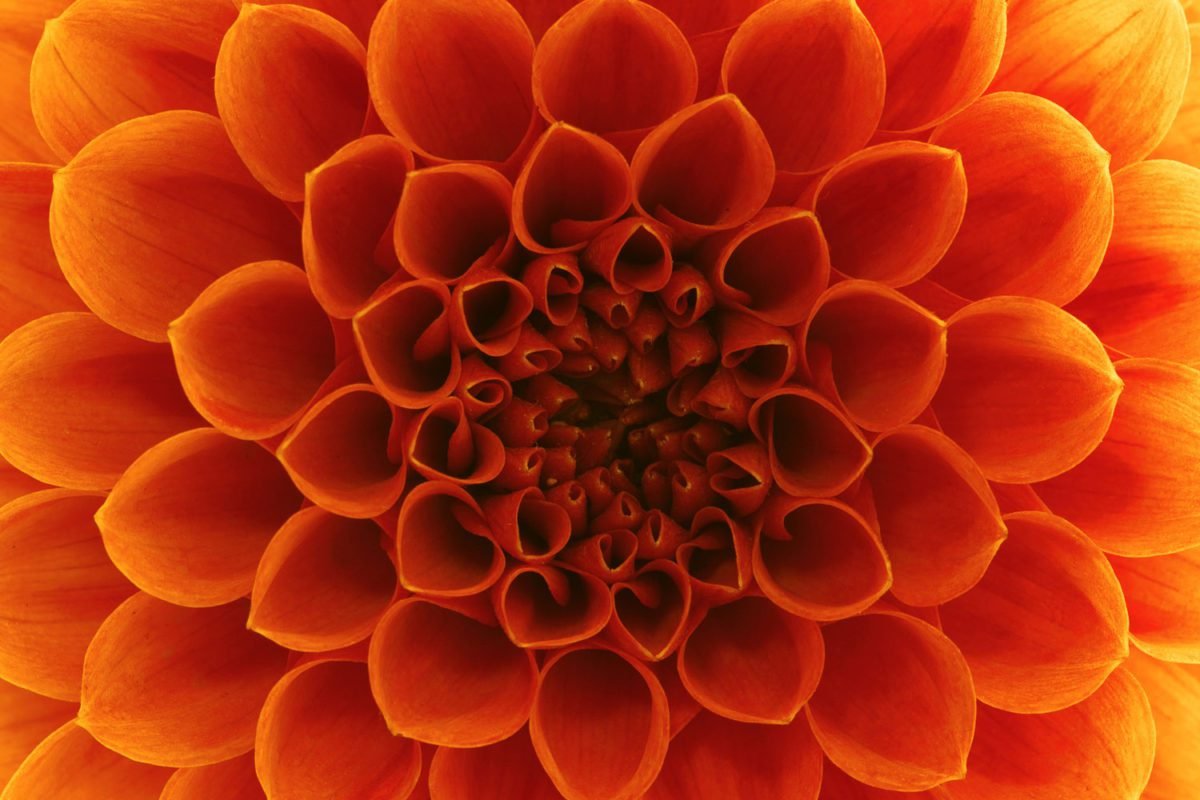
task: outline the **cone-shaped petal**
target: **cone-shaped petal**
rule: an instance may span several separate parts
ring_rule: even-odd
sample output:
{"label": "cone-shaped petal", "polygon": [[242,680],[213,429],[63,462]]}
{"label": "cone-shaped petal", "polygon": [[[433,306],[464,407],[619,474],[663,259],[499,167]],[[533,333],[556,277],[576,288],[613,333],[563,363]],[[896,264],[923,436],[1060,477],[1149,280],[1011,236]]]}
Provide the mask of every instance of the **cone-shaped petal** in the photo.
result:
{"label": "cone-shaped petal", "polygon": [[730,371],[739,390],[748,398],[759,397],[782,386],[795,372],[798,361],[797,344],[789,333],[754,316],[736,311],[726,311],[717,315],[715,322],[717,337],[721,352],[721,365]]}
{"label": "cone-shaped petal", "polygon": [[560,795],[537,759],[527,731],[523,729],[504,741],[485,747],[468,749],[438,748],[429,770],[430,793],[441,800],[476,800],[481,797],[516,798],[523,800],[562,800]]}
{"label": "cone-shaped petal", "polygon": [[268,691],[285,669],[287,652],[245,628],[248,603],[242,600],[222,607],[198,609],[181,608],[139,592],[116,609],[100,628],[87,651],[84,666],[80,724],[107,747],[138,761],[174,766],[196,766],[223,761],[253,748],[255,720]]}
{"label": "cone-shaped petal", "polygon": [[545,499],[541,491],[534,486],[511,493],[497,495],[483,499],[482,509],[495,541],[516,559],[535,564],[547,563],[565,547],[571,535],[571,520],[566,508]]}
{"label": "cone-shaped petal", "polygon": [[494,432],[480,424],[468,420],[461,401],[453,397],[439,401],[428,408],[409,424],[404,437],[404,454],[407,462],[417,473],[430,480],[445,480],[462,485],[486,484],[502,471],[505,460],[504,445]]}
{"label": "cone-shaped petal", "polygon": [[628,294],[635,291],[654,292],[664,288],[670,280],[673,267],[670,232],[666,227],[644,218],[630,217],[614,224],[596,235],[581,258],[581,265],[602,277],[618,294]]}
{"label": "cone-shaped petal", "polygon": [[96,516],[106,548],[114,563],[140,588],[154,596],[175,604],[197,607],[222,605],[245,595],[252,586],[258,561],[275,531],[300,505],[302,499],[272,455],[257,444],[233,439],[207,427],[179,434],[144,452],[123,475]]}
{"label": "cone-shaped petal", "polygon": [[712,288],[709,283],[699,271],[689,265],[677,263],[674,267],[670,281],[658,294],[663,307],[663,311],[671,325],[679,329],[685,329],[691,326],[711,308],[715,302]]}
{"label": "cone-shaped petal", "polygon": [[1046,302],[1018,297],[998,297],[972,304],[950,318],[948,325],[948,365],[932,407],[943,430],[976,460],[988,479],[1011,483],[1027,483],[1057,476],[1080,463],[1103,440],[1123,386],[1102,345],[1085,325]]}
{"label": "cone-shaped petal", "polygon": [[421,747],[414,741],[391,734],[372,697],[367,666],[361,662],[332,660],[307,663],[292,670],[276,684],[264,703],[258,724],[254,756],[257,773],[268,797],[295,800],[322,800],[334,797],[388,800],[407,797],[416,785],[421,768]]}
{"label": "cone-shaped petal", "polygon": [[505,566],[504,554],[493,538],[491,523],[473,497],[462,487],[443,481],[429,481],[414,488],[406,497],[400,509],[396,540],[396,563],[400,582],[408,590],[431,596],[470,596],[484,591],[498,580]]}
{"label": "cone-shaped petal", "polygon": [[371,642],[369,662],[372,691],[392,733],[432,744],[455,747],[479,747],[507,739],[526,723],[533,701],[537,678],[535,655],[512,645],[500,629],[415,597],[395,604],[382,619]]}
{"label": "cone-shaped petal", "polygon": [[658,661],[672,653],[682,639],[691,609],[692,593],[688,574],[674,561],[662,559],[648,563],[639,570],[636,576],[627,581],[617,583],[613,585],[614,611],[609,627],[609,635],[625,649],[644,659]]}
{"label": "cone-shaped petal", "polygon": [[1027,0],[1011,5],[1004,56],[991,88],[1034,92],[1056,102],[1087,126],[1105,149],[1112,153],[1115,168],[1142,159],[1162,140],[1177,113],[1188,76],[1191,55],[1187,22],[1180,3],[1173,0],[1114,0],[1099,8],[1086,7],[1071,0]]}
{"label": "cone-shaped petal", "polygon": [[140,341],[115,330],[89,313],[66,312],[36,319],[7,337],[0,346],[0,450],[8,462],[22,471],[49,484],[89,490],[109,488],[133,460],[148,447],[177,432],[194,426],[200,421],[180,388],[167,347]]}
{"label": "cone-shaped petal", "polygon": [[873,459],[866,472],[878,528],[893,569],[892,593],[902,602],[917,606],[932,606],[952,599],[975,585],[984,574],[1007,533],[991,488],[973,460],[948,437],[927,427],[914,425],[892,430],[875,441]]}
{"label": "cone-shaped petal", "polygon": [[1148,696],[1152,710],[1157,735],[1154,762],[1150,780],[1141,796],[1145,800],[1174,800],[1192,793],[1200,783],[1200,763],[1194,758],[1196,743],[1200,741],[1200,665],[1164,663],[1134,650],[1126,667],[1137,679]]}
{"label": "cone-shaped petal", "polygon": [[576,259],[572,256],[558,255],[535,259],[525,266],[522,276],[522,281],[530,291],[535,309],[543,313],[554,326],[564,326],[574,319],[578,308],[578,297],[583,287],[583,278]]}
{"label": "cone-shaped petal", "polygon": [[74,718],[77,710],[77,704],[57,700],[28,691],[0,680],[0,782],[7,784],[11,776],[35,747],[52,732]]}
{"label": "cone-shaped petal", "polygon": [[1132,556],[1146,556],[1177,552],[1200,544],[1200,488],[1193,479],[1200,454],[1200,371],[1180,365],[1151,359],[1132,359],[1118,362],[1117,373],[1127,386],[1120,398],[1107,437],[1085,461],[1071,471],[1035,487],[1037,493],[1054,512],[1074,522],[1106,551]]}
{"label": "cone-shaped petal", "polygon": [[197,767],[181,768],[167,781],[159,800],[211,800],[216,797],[225,800],[267,800],[255,772],[253,753],[248,753],[236,758],[214,764]]}
{"label": "cone-shaped petal", "polygon": [[873,613],[823,627],[827,662],[823,679],[806,712],[825,754],[846,773],[868,785],[910,793],[964,776],[976,721],[976,706],[968,664],[953,643],[932,626],[911,617],[893,613]]}
{"label": "cone-shaped petal", "polygon": [[599,578],[591,574],[550,565],[523,566],[510,570],[493,589],[493,596],[497,618],[508,637],[520,647],[556,648],[588,639],[603,630],[613,614],[614,600],[607,585]]}
{"label": "cone-shaped petal", "polygon": [[71,5],[71,0],[30,0],[6,3],[4,12],[5,38],[0,50],[0,112],[5,123],[0,129],[0,161],[57,163],[59,159],[37,130],[30,103],[30,69],[35,50],[44,31],[44,23]]}
{"label": "cone-shaped petal", "polygon": [[[462,372],[454,393],[463,403],[469,418],[476,420],[488,419],[493,416],[511,401],[513,394],[511,382],[505,377],[483,361],[479,355],[472,355],[464,359]],[[529,329],[523,328],[522,333]]]}
{"label": "cone-shaped petal", "polygon": [[564,562],[596,576],[609,583],[631,578],[635,572],[638,542],[636,534],[628,529],[616,529],[592,535],[569,547],[560,556]]}
{"label": "cone-shaped petal", "polygon": [[1053,103],[1032,95],[1006,92],[985,97],[933,132],[932,143],[960,152],[969,190],[965,216],[953,245],[929,275],[934,281],[968,299],[1009,294],[1032,296],[1062,305],[1076,297],[1096,275],[1113,227],[1113,189],[1108,154],[1097,145],[1089,130]]}
{"label": "cone-shaped petal", "polygon": [[566,800],[635,800],[642,797],[660,770],[667,752],[669,720],[666,696],[658,680],[646,666],[609,650],[585,649],[556,654],[548,659],[541,672],[530,724],[532,744],[547,774]]}
{"label": "cone-shaped petal", "polygon": [[765,450],[759,442],[748,442],[729,449],[707,454],[706,465],[710,487],[727,501],[737,516],[745,517],[757,510],[765,500],[772,483],[769,460]]}
{"label": "cone-shaped petal", "polygon": [[829,166],[865,145],[879,122],[885,95],[885,64],[879,41],[857,5],[850,0],[779,0],[753,13],[739,28],[727,47],[721,72],[722,88],[739,96],[762,126],[781,170],[796,173],[814,172]]}
{"label": "cone-shaped petal", "polygon": [[451,314],[451,329],[457,345],[464,350],[478,350],[484,355],[495,358],[507,355],[513,351],[521,337],[523,324],[533,310],[532,293],[517,279],[492,269],[481,269],[468,274],[455,289],[452,299]]}
{"label": "cone-shaped petal", "polygon": [[1159,659],[1200,664],[1200,598],[1193,588],[1200,584],[1200,547],[1173,554],[1140,559],[1109,556],[1110,561],[1121,585],[1129,611],[1130,634],[1140,649]]}
{"label": "cone-shaped petal", "polygon": [[531,89],[533,41],[518,12],[504,0],[480,0],[465,6],[456,0],[387,0],[372,27],[368,51],[368,71],[372,100],[385,125],[410,149],[437,160],[507,161],[522,143],[535,115]]}

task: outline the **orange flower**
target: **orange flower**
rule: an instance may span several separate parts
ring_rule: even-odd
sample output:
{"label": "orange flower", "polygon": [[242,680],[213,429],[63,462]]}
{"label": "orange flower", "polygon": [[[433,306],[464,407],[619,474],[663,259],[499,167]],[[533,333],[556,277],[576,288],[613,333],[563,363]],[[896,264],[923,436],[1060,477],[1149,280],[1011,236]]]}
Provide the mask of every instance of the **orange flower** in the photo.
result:
{"label": "orange flower", "polygon": [[0,0],[0,236],[0,554],[0,800],[554,800],[934,800],[1179,800],[1200,794],[1200,272],[1200,81],[1180,0],[470,0],[178,0]]}

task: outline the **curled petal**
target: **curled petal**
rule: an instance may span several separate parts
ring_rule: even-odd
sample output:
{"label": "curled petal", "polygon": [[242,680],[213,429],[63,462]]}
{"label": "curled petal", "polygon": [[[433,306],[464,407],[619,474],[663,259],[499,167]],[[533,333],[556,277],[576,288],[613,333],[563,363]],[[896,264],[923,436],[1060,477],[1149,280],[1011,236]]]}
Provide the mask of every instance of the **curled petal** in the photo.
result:
{"label": "curled petal", "polygon": [[73,720],[77,710],[77,704],[57,700],[34,693],[0,680],[0,782],[6,784],[20,765],[43,739],[67,722]]}
{"label": "curled petal", "polygon": [[1149,782],[1141,796],[1144,800],[1175,800],[1194,791],[1200,780],[1200,766],[1194,758],[1196,743],[1200,741],[1200,665],[1167,663],[1133,650],[1126,667],[1144,689],[1151,705],[1156,732],[1156,744],[1154,762]]}
{"label": "curled petal", "polygon": [[456,398],[447,398],[429,407],[409,425],[404,437],[404,451],[407,463],[417,472],[429,480],[446,480],[463,485],[486,484],[498,475],[503,467],[505,458],[503,442],[496,434],[482,425],[468,420],[461,402]]}
{"label": "curled petal", "polygon": [[772,484],[770,465],[765,448],[758,442],[748,442],[729,449],[709,453],[706,460],[706,468],[711,488],[725,499],[738,516],[745,517],[757,510],[765,501]]}
{"label": "curled petal", "polygon": [[951,317],[948,323],[948,365],[932,407],[943,430],[972,456],[989,479],[1011,483],[1027,483],[1051,478],[1076,466],[1099,445],[1109,427],[1123,385],[1100,342],[1088,328],[1068,314],[1043,301],[1016,297],[1001,297],[973,303]]}
{"label": "curled petal", "polygon": [[254,582],[255,567],[276,530],[299,507],[302,499],[272,455],[257,444],[233,439],[212,429],[196,429],[173,437],[144,452],[122,476],[95,517],[110,558],[134,584],[157,598],[193,608],[226,604],[246,594]]}
{"label": "curled petal", "polygon": [[960,152],[970,191],[961,228],[945,256],[929,274],[933,280],[965,298],[974,299],[995,295],[1020,294],[1062,305],[1079,295],[1098,272],[1113,225],[1113,189],[1108,154],[1098,146],[1087,129],[1057,105],[1032,95],[1007,92],[986,96],[934,131],[931,143]]}
{"label": "curled petal", "polygon": [[1178,553],[1148,558],[1129,558],[1110,556],[1109,560],[1121,585],[1128,608],[1130,634],[1140,649],[1158,659],[1200,664],[1200,598],[1193,588],[1200,584],[1200,548],[1193,548]]}
{"label": "curled petal", "polygon": [[486,747],[466,749],[438,748],[429,770],[430,793],[441,800],[474,800],[485,796],[520,798],[524,800],[561,800],[561,797],[538,760],[527,731],[523,729],[507,739]]}
{"label": "curled petal", "polygon": [[513,646],[501,630],[425,600],[413,598],[395,603],[380,622],[371,641],[368,663],[373,694],[391,732],[427,743],[453,747],[478,747],[502,741],[518,731],[528,719],[537,683],[537,669],[534,654]]}
{"label": "curled petal", "polygon": [[65,312],[36,319],[3,339],[0,350],[0,448],[9,464],[46,483],[86,490],[108,489],[140,452],[167,437],[200,422],[179,386],[167,347],[140,341],[111,328],[91,313]]}
{"label": "curled petal", "polygon": [[722,88],[739,96],[762,126],[781,170],[794,173],[814,172],[829,166],[865,145],[879,123],[885,97],[885,64],[879,41],[856,4],[847,0],[785,0],[768,4],[748,17],[729,42],[721,69]]}
{"label": "curled petal", "polygon": [[274,259],[299,262],[298,223],[287,207],[266,193],[243,166],[217,117],[193,111],[171,111],[128,121],[94,139],[55,175],[49,222],[55,251],[67,280],[96,315],[120,329],[151,341],[166,341],[167,327],[213,279],[245,263]]}
{"label": "curled petal", "polygon": [[605,583],[596,576],[571,569],[548,565],[539,566],[523,565],[510,570],[494,588],[493,595],[497,618],[508,637],[518,646],[526,648],[556,648],[588,639],[604,629],[613,613],[613,597]]}
{"label": "curled petal", "polygon": [[533,486],[513,493],[486,498],[482,502],[482,510],[496,542],[514,557],[529,563],[539,564],[548,562],[565,547],[571,534],[571,520],[566,508],[545,499],[541,491]]}
{"label": "curled petal", "polygon": [[541,312],[555,326],[564,326],[575,318],[584,281],[576,259],[572,256],[564,254],[535,259],[525,266],[521,280],[531,292],[535,309]]}
{"label": "curled petal", "polygon": [[971,676],[963,656],[949,639],[932,626],[909,616],[889,612],[868,614],[823,627],[827,661],[822,682],[806,710],[816,738],[829,759],[849,775],[870,786],[913,793],[964,776],[976,722],[976,707]]}
{"label": "curled petal", "polygon": [[1100,550],[1080,531],[1061,519],[1042,512],[1020,512],[1004,517],[1010,534],[980,582],[969,591],[939,608],[942,627],[962,651],[972,669],[978,698],[988,705],[1019,713],[1046,713],[1070,706],[1093,693],[1127,655],[1129,619],[1119,582]]}
{"label": "curled petal", "polygon": [[379,798],[408,797],[417,783],[422,764],[420,744],[391,734],[373,699],[366,665],[355,661],[328,660],[308,663],[293,669],[276,684],[265,701],[258,721],[254,757],[257,774],[268,797],[295,800],[320,800],[331,797]]}
{"label": "curled petal", "polygon": [[471,355],[464,359],[462,371],[458,384],[455,389],[455,394],[463,403],[469,417],[476,420],[489,418],[499,411],[511,401],[513,393],[511,382],[504,376],[489,366],[477,355]]}
{"label": "curled petal", "polygon": [[431,596],[470,596],[484,591],[498,580],[505,566],[504,555],[494,538],[490,522],[474,498],[462,487],[443,481],[430,481],[415,487],[406,497],[400,509],[396,541],[397,570],[401,584],[408,590]]}
{"label": "curled petal", "polygon": [[628,294],[635,291],[654,292],[664,288],[670,280],[673,266],[670,233],[664,226],[643,218],[631,217],[614,224],[598,234],[591,242],[582,256],[581,264],[600,276],[619,294]]}
{"label": "curled petal", "polygon": [[677,263],[666,286],[657,295],[663,307],[663,311],[671,325],[678,330],[688,329],[714,305],[713,288],[700,272],[690,265]]}
{"label": "curled petal", "polygon": [[632,579],[613,584],[614,610],[608,629],[614,640],[641,658],[656,661],[666,658],[678,645],[683,638],[691,609],[692,592],[688,574],[674,561],[662,559],[646,563]]}
{"label": "curled petal", "polygon": [[736,384],[746,397],[759,397],[782,386],[795,373],[798,357],[796,342],[789,333],[754,316],[729,310],[716,317],[717,337],[721,351],[721,365],[730,371]]}
{"label": "curled petal", "polygon": [[121,605],[105,621],[90,644],[84,663],[82,701],[78,722],[108,748],[141,762],[177,766],[197,766],[218,762],[247,752],[253,747],[255,719],[268,691],[285,669],[287,652],[244,627],[249,604],[242,600],[220,607],[199,609],[181,608],[139,592]]}
{"label": "curled petal", "polygon": [[176,771],[163,788],[163,792],[159,800],[207,800],[218,797],[224,800],[265,800],[265,795],[255,772],[253,754],[249,754],[207,766],[183,768]]}
{"label": "curled petal", "polygon": [[380,11],[371,30],[367,64],[372,99],[383,122],[409,149],[436,160],[470,160],[503,162],[509,159],[525,138],[535,114],[531,88],[533,41],[518,12],[503,0],[482,0],[465,7],[456,0],[388,0]]}
{"label": "curled petal", "polygon": [[535,751],[551,781],[567,800],[634,800],[643,796],[660,770],[667,752],[669,724],[667,698],[659,681],[646,666],[610,650],[582,649],[553,654],[546,662],[539,678],[537,695],[530,719],[530,733]]}
{"label": "curled petal", "polygon": [[635,573],[635,559],[638,547],[637,535],[629,529],[615,529],[589,536],[566,549],[561,557],[564,562],[596,576],[609,583],[630,579]]}
{"label": "curled petal", "polygon": [[482,354],[493,357],[502,357],[512,352],[521,337],[523,324],[533,309],[532,294],[523,283],[508,275],[490,269],[476,271],[464,278],[454,290],[451,309],[451,329],[458,345],[467,350],[479,350]]}

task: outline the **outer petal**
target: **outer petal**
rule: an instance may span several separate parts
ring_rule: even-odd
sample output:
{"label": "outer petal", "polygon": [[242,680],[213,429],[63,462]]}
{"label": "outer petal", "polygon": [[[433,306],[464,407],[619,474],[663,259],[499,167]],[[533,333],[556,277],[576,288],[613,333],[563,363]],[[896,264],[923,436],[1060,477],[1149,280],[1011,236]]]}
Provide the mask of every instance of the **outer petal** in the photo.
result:
{"label": "outer petal", "polygon": [[1200,763],[1194,757],[1200,745],[1200,666],[1165,663],[1134,650],[1127,664],[1128,671],[1134,675],[1145,691],[1150,702],[1157,734],[1154,763],[1149,782],[1141,796],[1142,800],[1173,800],[1194,795],[1200,786]]}
{"label": "outer petal", "polygon": [[78,705],[42,696],[5,682],[0,682],[0,783],[7,784],[12,775],[30,753],[47,735],[74,718]]}
{"label": "outer petal", "polygon": [[1200,52],[1200,24],[1195,23],[1197,6],[1193,3],[1184,2],[1189,18],[1189,37],[1193,56],[1181,107],[1164,139],[1150,155],[1155,158],[1174,159],[1195,166],[1200,166],[1200,60],[1194,56]]}
{"label": "outer petal", "polygon": [[819,799],[824,800],[942,800],[944,796],[941,789],[937,788],[921,792],[899,792],[879,788],[862,783],[849,776],[830,761],[825,760]]}
{"label": "outer petal", "polygon": [[45,143],[35,125],[30,102],[30,67],[35,50],[43,31],[45,21],[53,17],[71,4],[71,0],[15,0],[5,4],[0,16],[5,32],[4,40],[0,44],[0,122],[0,160],[22,162],[57,162],[53,149]]}
{"label": "outer petal", "polygon": [[0,455],[0,505],[22,496],[38,490],[50,487],[23,473],[9,463]]}
{"label": "outer petal", "polygon": [[229,760],[210,765],[178,769],[167,782],[159,800],[212,800],[217,797],[223,800],[267,800],[255,772],[253,754],[249,753]]}
{"label": "outer petal", "polygon": [[1200,664],[1200,593],[1195,590],[1200,584],[1200,546],[1174,554],[1140,559],[1109,556],[1123,591],[1129,610],[1130,634],[1140,649],[1158,659]]}
{"label": "outer petal", "polygon": [[646,563],[631,580],[613,584],[614,610],[608,631],[616,641],[641,658],[656,661],[665,658],[678,646],[684,635],[692,607],[692,592],[688,573],[672,560],[662,559]]}
{"label": "outer petal", "polygon": [[430,793],[439,800],[476,800],[481,797],[516,798],[523,800],[560,800],[561,796],[539,762],[526,729],[522,729],[506,740],[485,747],[468,749],[438,748],[429,771]]}
{"label": "outer petal", "polygon": [[[366,42],[373,22],[385,0],[303,0],[297,4],[320,11],[338,20],[348,27],[361,41]],[[282,4],[286,0],[258,0],[258,5],[273,5]],[[238,5],[245,5],[249,0],[233,0]]]}

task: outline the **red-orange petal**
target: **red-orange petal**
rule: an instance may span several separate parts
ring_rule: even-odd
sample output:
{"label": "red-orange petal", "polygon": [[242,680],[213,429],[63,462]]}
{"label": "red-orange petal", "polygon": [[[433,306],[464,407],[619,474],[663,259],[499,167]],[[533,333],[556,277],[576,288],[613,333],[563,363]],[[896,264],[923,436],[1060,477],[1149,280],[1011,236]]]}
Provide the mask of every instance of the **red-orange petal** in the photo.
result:
{"label": "red-orange petal", "polygon": [[1108,429],[1123,386],[1102,344],[1085,325],[1052,305],[1032,298],[998,297],[970,304],[948,320],[948,365],[932,407],[943,430],[974,458],[988,479],[1011,483],[1027,483],[1052,478],[1080,464],[1100,443]]}
{"label": "red-orange petal", "polygon": [[212,800],[217,797],[223,800],[267,800],[255,772],[253,753],[247,754],[214,764],[197,767],[180,768],[167,782],[159,800]]}
{"label": "red-orange petal", "polygon": [[0,680],[0,784],[7,784],[12,775],[31,752],[43,739],[67,722],[73,720],[77,710],[77,704],[57,700],[34,693]]}
{"label": "red-orange petal", "polygon": [[78,722],[108,748],[141,762],[175,766],[198,766],[226,760],[253,748],[255,723],[261,703],[286,666],[287,652],[245,628],[248,602],[242,601],[219,607],[199,609],[181,608],[139,592],[117,608],[100,628],[89,647],[84,661],[82,704]]}
{"label": "red-orange petal", "polygon": [[607,585],[598,577],[588,573],[553,565],[519,565],[511,569],[494,587],[493,600],[498,620],[505,633],[517,645],[524,648],[557,648],[589,639],[605,628],[613,614],[614,600]]}
{"label": "red-orange petal", "polygon": [[[455,288],[452,297],[450,325],[456,345],[464,351],[477,350],[484,355],[497,358],[509,355],[516,347],[525,328],[523,324],[534,308],[532,293],[518,279],[493,269],[478,269],[465,276]],[[512,380],[523,376],[512,374]]]}
{"label": "red-orange petal", "polygon": [[888,612],[868,614],[823,627],[827,662],[822,683],[806,709],[815,735],[826,755],[851,777],[872,786],[906,792],[921,791],[965,775],[976,722],[976,706],[969,667],[954,644],[934,627],[909,616]]}
{"label": "red-orange petal", "polygon": [[1156,732],[1156,744],[1154,762],[1149,782],[1141,796],[1142,800],[1175,800],[1193,793],[1200,784],[1200,764],[1194,756],[1200,743],[1200,666],[1191,664],[1175,664],[1163,662],[1134,650],[1126,666],[1145,691],[1151,706]]}
{"label": "red-orange petal", "polygon": [[1200,664],[1200,595],[1194,590],[1200,583],[1200,546],[1174,554],[1145,558],[1109,557],[1124,594],[1128,608],[1130,636],[1141,650],[1158,659]]}
{"label": "red-orange petal", "polygon": [[631,579],[613,584],[614,611],[608,628],[609,636],[626,650],[645,660],[659,661],[671,654],[682,640],[692,607],[692,594],[689,576],[674,560],[660,559],[646,563]]}
{"label": "red-orange petal", "polygon": [[498,580],[505,566],[504,554],[493,538],[492,525],[477,502],[464,488],[445,481],[429,481],[414,488],[405,498],[399,512],[396,541],[396,564],[400,582],[408,590],[430,596],[471,596],[486,590]]}
{"label": "red-orange petal", "polygon": [[673,269],[670,232],[665,226],[640,217],[632,216],[615,223],[597,234],[581,256],[581,265],[604,279],[617,294],[626,295],[636,291],[650,293],[663,289],[670,280]]}
{"label": "red-orange petal", "polygon": [[516,798],[523,800],[561,800],[561,796],[552,783],[538,760],[527,731],[523,729],[507,739],[486,747],[466,749],[438,748],[429,770],[430,793],[440,800],[476,800],[481,797]]}
{"label": "red-orange petal", "polygon": [[462,485],[479,485],[488,483],[502,471],[505,459],[504,446],[499,436],[490,429],[467,418],[461,401],[452,397],[438,401],[409,423],[404,435],[404,458],[414,471],[429,480],[445,480]]}
{"label": "red-orange petal", "polygon": [[528,563],[539,564],[549,562],[565,547],[571,535],[571,517],[564,507],[546,499],[539,489],[531,486],[508,494],[499,494],[482,499],[482,511],[496,542],[515,558]]}

